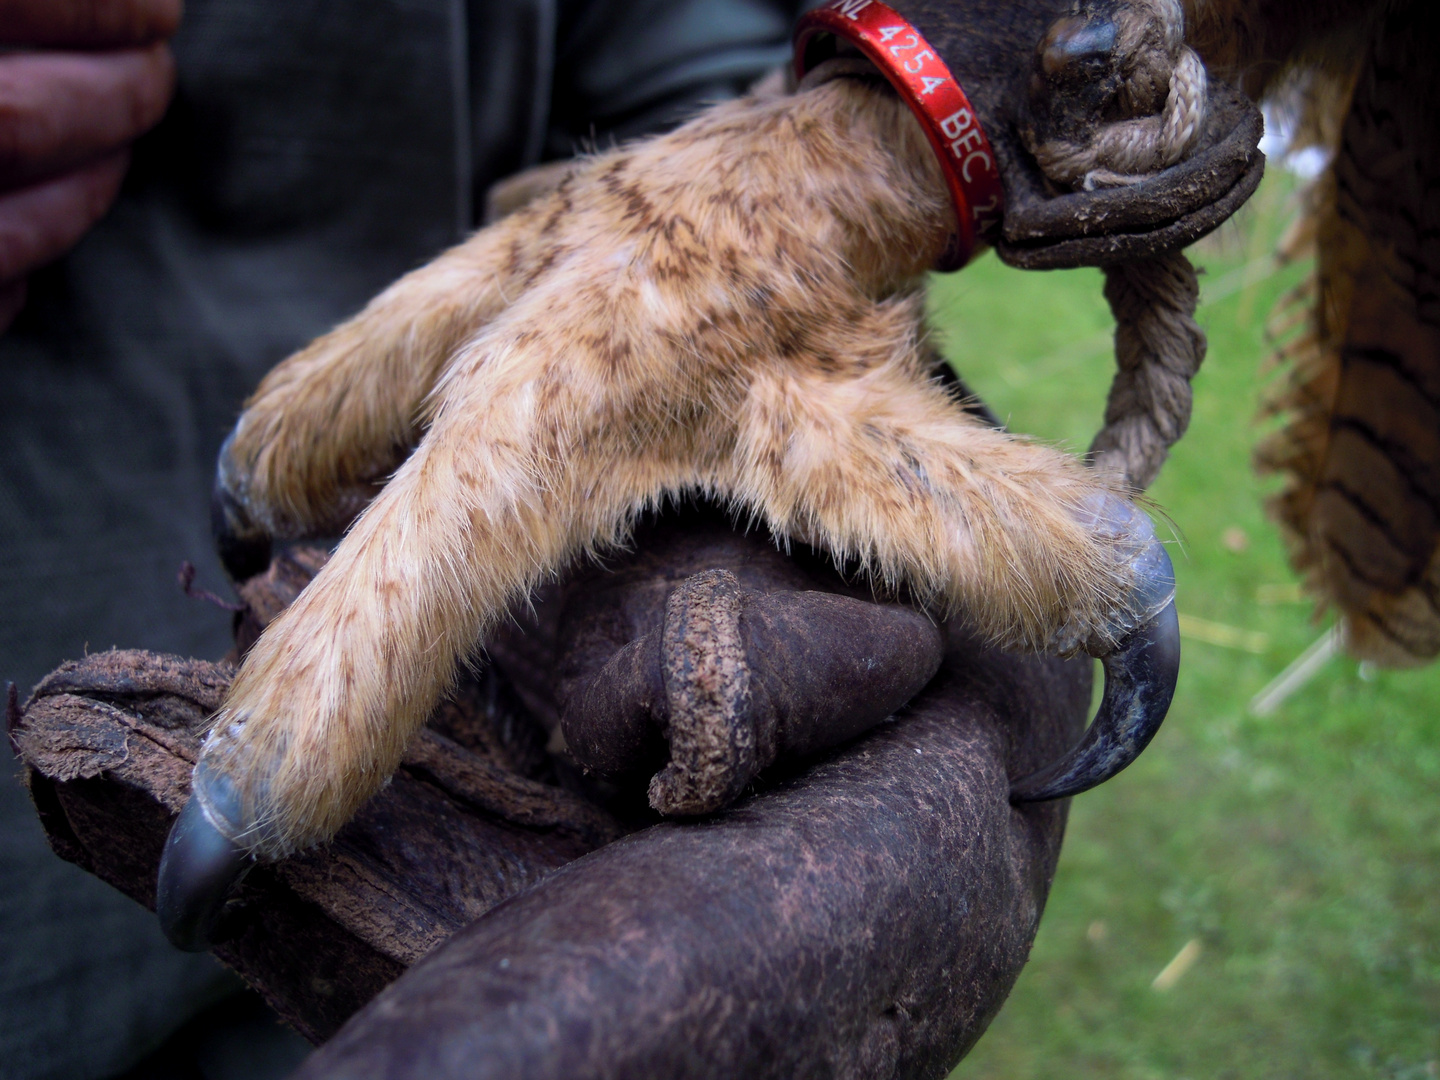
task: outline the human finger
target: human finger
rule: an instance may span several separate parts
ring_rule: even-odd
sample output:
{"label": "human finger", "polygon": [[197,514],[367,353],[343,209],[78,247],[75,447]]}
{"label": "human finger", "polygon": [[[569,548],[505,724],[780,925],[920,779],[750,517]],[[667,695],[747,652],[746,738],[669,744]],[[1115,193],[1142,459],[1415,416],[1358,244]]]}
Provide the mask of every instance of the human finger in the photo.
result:
{"label": "human finger", "polygon": [[0,334],[7,330],[24,306],[28,295],[27,282],[24,279],[0,286]]}
{"label": "human finger", "polygon": [[0,195],[0,283],[14,283],[31,271],[56,259],[75,244],[104,214],[118,193],[128,162],[128,151],[119,151],[71,173],[16,191]]}
{"label": "human finger", "polygon": [[174,83],[174,62],[167,46],[157,45],[149,48],[94,55],[71,53],[12,54],[0,58],[0,188],[15,188],[67,172],[129,143],[156,124],[166,109]]}
{"label": "human finger", "polygon": [[0,44],[76,48],[120,48],[146,45],[169,38],[177,30],[183,11],[183,0],[0,0]]}

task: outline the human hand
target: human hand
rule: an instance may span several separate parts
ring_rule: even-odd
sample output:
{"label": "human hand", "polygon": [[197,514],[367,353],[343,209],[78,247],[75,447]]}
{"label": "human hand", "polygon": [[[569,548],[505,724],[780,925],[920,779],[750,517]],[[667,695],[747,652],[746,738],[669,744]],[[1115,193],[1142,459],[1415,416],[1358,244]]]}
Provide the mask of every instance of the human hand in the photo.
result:
{"label": "human hand", "polygon": [[9,326],[24,304],[28,274],[64,254],[102,217],[115,198],[129,162],[128,145],[158,122],[169,103],[174,83],[174,62],[165,40],[174,33],[182,13],[182,0],[0,0],[0,46],[11,50],[0,56],[0,331]]}

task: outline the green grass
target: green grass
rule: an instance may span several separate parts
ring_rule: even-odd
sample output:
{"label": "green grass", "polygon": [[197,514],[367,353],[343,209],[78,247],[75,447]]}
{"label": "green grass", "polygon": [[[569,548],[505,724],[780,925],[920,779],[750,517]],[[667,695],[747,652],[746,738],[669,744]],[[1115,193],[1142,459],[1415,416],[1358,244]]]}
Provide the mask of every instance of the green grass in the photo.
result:
{"label": "green grass", "polygon": [[[1267,256],[1291,212],[1291,182],[1282,175],[1269,179],[1239,218],[1190,254],[1203,267],[1201,316],[1210,338],[1209,360],[1197,379],[1193,424],[1150,493],[1174,522],[1180,611],[1264,636],[1260,653],[1188,640],[1177,696],[1166,725],[1145,755],[1120,778],[1075,800],[1063,856],[1030,962],[1001,1014],[951,1080],[1345,1077],[1433,1080],[1440,1069],[1440,669],[1371,673],[1340,657],[1267,718],[1250,715],[1248,701],[1324,630],[1307,604],[1283,596],[1294,577],[1260,502],[1275,482],[1256,479],[1249,465],[1266,344],[1263,325],[1277,297],[1302,276],[1303,266],[1276,270]],[[1022,274],[990,257],[935,284],[931,311],[957,369],[1014,429],[1083,450],[1099,424],[1112,364],[1099,271]],[[1191,940],[1200,943],[1199,959],[1166,991],[1151,988],[1154,977]]]}

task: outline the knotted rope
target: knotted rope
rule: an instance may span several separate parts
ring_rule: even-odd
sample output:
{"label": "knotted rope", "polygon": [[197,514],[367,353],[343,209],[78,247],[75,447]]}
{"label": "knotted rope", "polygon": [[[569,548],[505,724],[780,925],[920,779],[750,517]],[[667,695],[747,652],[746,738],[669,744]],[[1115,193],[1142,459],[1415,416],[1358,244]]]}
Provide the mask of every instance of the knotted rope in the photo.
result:
{"label": "knotted rope", "polygon": [[1116,37],[1112,53],[1124,57],[1116,103],[1120,114],[1134,118],[1094,127],[1082,138],[1057,136],[1030,147],[1043,172],[1057,183],[1086,190],[1132,184],[1144,179],[1146,175],[1175,164],[1191,150],[1201,134],[1208,95],[1207,73],[1201,58],[1184,43],[1184,14],[1179,0],[1130,0],[1114,13]]}
{"label": "knotted rope", "polygon": [[[1105,267],[1105,294],[1116,320],[1115,346],[1118,370],[1107,403],[1105,425],[1091,446],[1092,465],[1140,492],[1156,478],[1171,446],[1184,434],[1190,418],[1193,398],[1190,382],[1206,356],[1207,340],[1194,318],[1199,296],[1195,269],[1180,251]],[[1087,190],[1138,183],[1149,174],[1177,163],[1194,147],[1203,126],[1207,99],[1207,78],[1202,60],[1183,42],[1184,14],[1179,0],[1130,0],[1117,11],[1115,54],[1126,57],[1118,103],[1123,113],[1137,118],[1099,126],[1083,140],[1055,139],[1030,147],[1043,171],[1057,183]],[[1163,107],[1156,111],[1161,87],[1166,87]]]}

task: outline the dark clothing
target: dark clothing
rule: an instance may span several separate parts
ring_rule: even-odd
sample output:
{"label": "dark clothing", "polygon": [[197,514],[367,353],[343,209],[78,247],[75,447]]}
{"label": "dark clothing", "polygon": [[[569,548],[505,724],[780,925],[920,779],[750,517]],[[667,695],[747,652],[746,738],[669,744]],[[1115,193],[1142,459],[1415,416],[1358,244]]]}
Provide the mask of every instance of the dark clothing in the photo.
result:
{"label": "dark clothing", "polygon": [[[785,60],[797,2],[781,0],[190,0],[175,47],[180,88],[165,121],[139,144],[121,199],[107,218],[68,258],[32,278],[30,304],[0,346],[7,391],[0,456],[0,675],[27,687],[64,659],[113,645],[217,657],[228,647],[228,615],[182,597],[175,576],[182,559],[197,563],[202,585],[222,582],[208,531],[208,498],[216,452],[245,395],[272,364],[356,310],[386,284],[464,236],[492,181],[530,165],[678,122],[707,102],[731,96]],[[0,1077],[95,1077],[118,1071],[230,987],[213,961],[170,951],[147,912],[47,852],[24,793],[8,782],[0,793]]]}

